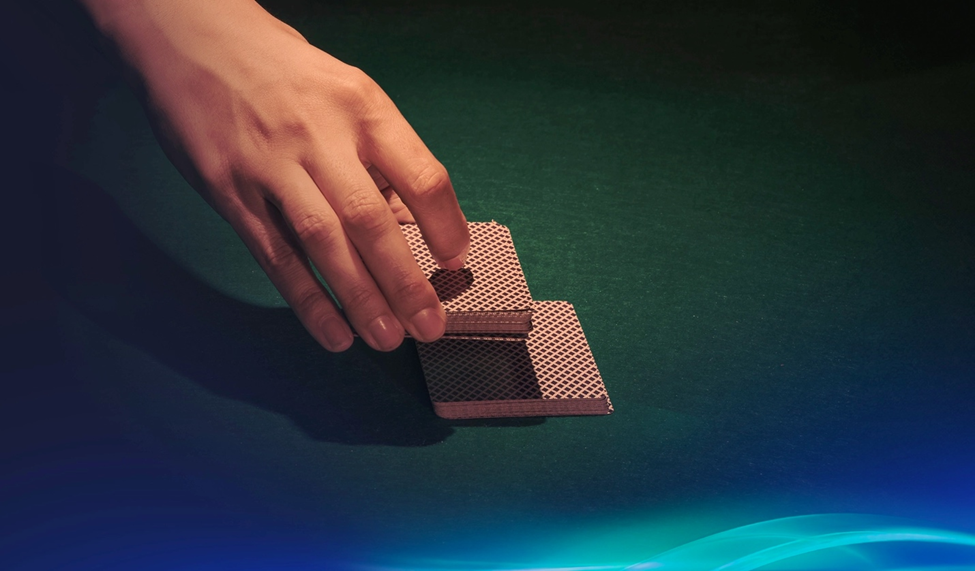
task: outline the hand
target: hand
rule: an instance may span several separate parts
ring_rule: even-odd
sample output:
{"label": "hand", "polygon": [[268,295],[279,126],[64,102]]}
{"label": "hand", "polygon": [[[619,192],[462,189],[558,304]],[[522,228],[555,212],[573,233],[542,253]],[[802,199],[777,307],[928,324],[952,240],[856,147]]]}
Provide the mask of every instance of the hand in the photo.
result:
{"label": "hand", "polygon": [[401,344],[405,329],[420,341],[432,341],[443,335],[446,317],[433,289],[417,265],[396,222],[416,220],[434,257],[447,269],[462,268],[469,245],[468,230],[445,168],[435,159],[380,87],[362,72],[311,46],[301,35],[250,0],[83,0],[103,33],[114,42],[140,90],[161,145],[181,173],[233,227],[310,333],[327,349],[340,352],[352,345],[352,334],[341,312],[310,266],[318,269],[355,329],[371,347],[388,352]]}

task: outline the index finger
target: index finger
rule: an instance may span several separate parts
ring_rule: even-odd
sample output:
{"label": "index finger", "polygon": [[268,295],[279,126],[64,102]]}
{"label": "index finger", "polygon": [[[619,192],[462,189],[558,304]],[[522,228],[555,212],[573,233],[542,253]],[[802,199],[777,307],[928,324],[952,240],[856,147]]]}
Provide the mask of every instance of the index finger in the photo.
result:
{"label": "index finger", "polygon": [[413,214],[432,255],[442,267],[452,270],[463,268],[470,245],[470,237],[467,224],[446,169],[433,155],[401,114],[393,107],[382,122],[374,126],[370,136],[370,147],[367,151],[367,158],[383,175]]}

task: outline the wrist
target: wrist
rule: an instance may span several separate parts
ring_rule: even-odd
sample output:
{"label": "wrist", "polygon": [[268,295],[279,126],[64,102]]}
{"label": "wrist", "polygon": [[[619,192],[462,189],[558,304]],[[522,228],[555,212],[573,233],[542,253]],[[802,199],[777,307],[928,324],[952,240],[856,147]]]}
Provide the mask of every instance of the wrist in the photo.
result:
{"label": "wrist", "polygon": [[124,63],[141,72],[152,66],[168,51],[176,50],[190,53],[204,49],[214,42],[234,33],[234,28],[244,27],[256,17],[270,16],[253,0],[79,0],[89,13],[97,29],[109,41]]}

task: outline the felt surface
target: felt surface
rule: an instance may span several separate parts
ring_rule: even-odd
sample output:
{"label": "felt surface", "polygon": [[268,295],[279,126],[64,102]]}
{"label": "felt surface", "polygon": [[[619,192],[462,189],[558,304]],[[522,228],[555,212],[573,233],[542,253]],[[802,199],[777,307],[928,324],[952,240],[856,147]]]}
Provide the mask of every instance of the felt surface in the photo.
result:
{"label": "felt surface", "polygon": [[[758,519],[817,512],[867,512],[922,518],[971,532],[975,460],[975,125],[972,58],[964,50],[930,53],[890,31],[886,15],[866,19],[816,3],[750,3],[736,10],[703,2],[631,13],[595,7],[562,11],[549,7],[313,7],[295,1],[273,6],[314,43],[365,70],[381,84],[449,172],[468,220],[500,220],[511,229],[533,298],[572,301],[617,410],[609,417],[450,423],[432,414],[412,345],[382,356],[357,343],[347,353],[331,356],[312,342],[228,226],[181,179],[158,148],[135,100],[112,76],[86,72],[87,91],[68,82],[72,131],[60,136],[61,101],[50,68],[11,62],[7,122],[19,143],[14,163],[49,157],[60,144],[70,169],[9,170],[12,192],[6,228],[18,237],[6,267],[4,389],[1,403],[0,555],[33,570],[70,562],[155,561],[160,569],[211,561],[282,567],[322,561],[535,561],[557,552],[570,564],[634,563],[655,550]],[[585,540],[615,530],[615,552],[585,551]]]}

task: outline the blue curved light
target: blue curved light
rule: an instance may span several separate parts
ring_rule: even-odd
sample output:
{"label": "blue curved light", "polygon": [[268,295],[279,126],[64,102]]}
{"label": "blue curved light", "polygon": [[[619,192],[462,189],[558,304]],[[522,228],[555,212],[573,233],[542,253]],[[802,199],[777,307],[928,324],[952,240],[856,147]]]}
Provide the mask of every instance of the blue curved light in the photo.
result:
{"label": "blue curved light", "polygon": [[430,571],[471,571],[476,569],[499,571],[751,571],[806,554],[822,551],[818,569],[837,571],[868,570],[900,571],[975,571],[975,550],[950,553],[936,561],[929,559],[893,566],[874,563],[868,555],[886,555],[888,560],[892,554],[857,549],[868,544],[897,543],[925,543],[962,546],[975,548],[975,535],[961,532],[924,527],[902,519],[878,516],[850,514],[816,514],[770,520],[734,528],[689,542],[632,565],[573,565],[565,561],[529,564],[446,561],[430,561],[405,567],[395,566],[369,569],[387,571],[402,569]]}
{"label": "blue curved light", "polygon": [[804,554],[836,548],[888,542],[918,542],[948,544],[975,547],[975,535],[950,531],[904,525],[903,521],[890,518],[844,514],[817,514],[771,520],[732,529],[688,543],[626,568],[629,571],[652,570],[667,571],[749,571]]}
{"label": "blue curved light", "polygon": [[975,537],[949,532],[940,532],[934,533],[922,530],[903,530],[848,532],[821,535],[790,542],[753,553],[716,568],[715,571],[750,571],[785,559],[812,552],[836,547],[886,542],[925,542],[975,546]]}

